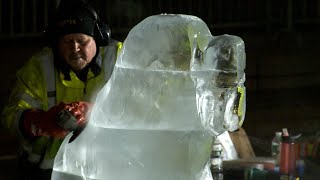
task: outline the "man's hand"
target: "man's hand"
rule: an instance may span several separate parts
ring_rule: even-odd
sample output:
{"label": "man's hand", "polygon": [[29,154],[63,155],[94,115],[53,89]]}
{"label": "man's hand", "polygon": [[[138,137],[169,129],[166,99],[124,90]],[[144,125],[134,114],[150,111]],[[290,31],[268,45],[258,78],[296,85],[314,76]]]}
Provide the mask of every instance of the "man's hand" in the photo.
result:
{"label": "man's hand", "polygon": [[63,110],[59,112],[57,120],[57,122],[59,125],[61,127],[68,130],[74,130],[78,127],[80,127],[84,126],[87,122],[88,117],[90,110],[91,112],[92,104],[87,102],[81,101],[77,101],[79,102],[75,102],[68,104],[66,104]]}
{"label": "man's hand", "polygon": [[84,127],[87,122],[87,115],[90,111],[92,107],[92,104],[86,102],[80,101],[78,102],[74,102],[69,104],[61,103],[49,109],[47,112],[39,110],[34,109],[25,111],[23,115],[23,124],[24,130],[28,135],[35,136],[50,136],[60,138],[64,138],[69,132],[78,128],[79,127]]}
{"label": "man's hand", "polygon": [[26,110],[23,114],[23,125],[24,129],[23,129],[26,134],[30,136],[50,136],[60,138],[64,138],[68,133],[68,131],[62,128],[56,123],[57,121],[57,114],[66,108],[64,103],[60,103],[60,104],[55,106],[51,108],[46,112],[41,110],[36,109]]}

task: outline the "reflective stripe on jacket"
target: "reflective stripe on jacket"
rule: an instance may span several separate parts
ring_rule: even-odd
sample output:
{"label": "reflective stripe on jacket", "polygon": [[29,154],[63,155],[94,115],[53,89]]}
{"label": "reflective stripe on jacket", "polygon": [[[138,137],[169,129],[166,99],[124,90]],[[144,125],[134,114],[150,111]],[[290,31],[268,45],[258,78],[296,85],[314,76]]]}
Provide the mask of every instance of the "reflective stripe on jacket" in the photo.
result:
{"label": "reflective stripe on jacket", "polygon": [[27,63],[17,72],[17,81],[10,95],[8,105],[3,108],[2,115],[2,122],[3,126],[14,132],[17,130],[21,138],[23,150],[29,154],[28,159],[30,162],[39,164],[42,169],[51,169],[53,165],[53,160],[63,140],[46,137],[38,137],[31,139],[25,138],[19,130],[19,124],[21,113],[27,109],[35,108],[47,111],[51,107],[60,102],[64,102],[69,103],[75,101],[85,101],[94,102],[97,93],[104,85],[110,77],[115,63],[117,54],[122,44],[115,41],[108,46],[101,47],[100,52],[97,58],[97,62],[101,68],[101,73],[95,77],[91,71],[89,70],[86,82],[82,82],[73,71],[70,71],[71,80],[64,80],[63,74],[58,72],[53,66],[53,56],[51,48],[45,48],[39,53],[31,57]]}

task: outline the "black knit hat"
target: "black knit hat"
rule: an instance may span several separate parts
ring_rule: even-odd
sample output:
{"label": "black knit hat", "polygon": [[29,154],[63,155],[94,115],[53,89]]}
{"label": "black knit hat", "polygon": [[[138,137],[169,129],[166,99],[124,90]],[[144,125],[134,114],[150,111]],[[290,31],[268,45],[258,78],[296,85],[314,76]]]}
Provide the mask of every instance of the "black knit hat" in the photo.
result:
{"label": "black knit hat", "polygon": [[69,34],[74,33],[81,33],[86,34],[94,38],[98,46],[103,46],[107,45],[111,39],[111,32],[108,26],[104,23],[100,21],[98,16],[96,12],[90,4],[84,0],[63,0],[57,9],[56,14],[50,22],[45,31],[45,35],[50,45],[54,45],[58,38],[58,37]]}
{"label": "black knit hat", "polygon": [[[92,8],[88,6],[90,5],[85,4],[78,0],[79,3],[71,5],[70,7],[70,0],[68,1],[63,1],[58,8],[57,14],[54,26],[55,26],[56,34],[58,36],[64,35],[72,33],[81,33],[86,34],[93,37],[95,36],[95,30],[96,24],[98,20],[97,17],[87,8]],[[64,2],[69,2],[67,3],[62,3]]]}
{"label": "black knit hat", "polygon": [[98,20],[98,16],[93,9],[86,1],[82,0],[62,0],[57,9],[55,14],[52,18],[49,24],[45,30],[45,34],[49,42],[52,43],[56,41],[58,37],[69,34],[74,33],[82,33],[91,36],[95,38],[97,33],[95,31]]}

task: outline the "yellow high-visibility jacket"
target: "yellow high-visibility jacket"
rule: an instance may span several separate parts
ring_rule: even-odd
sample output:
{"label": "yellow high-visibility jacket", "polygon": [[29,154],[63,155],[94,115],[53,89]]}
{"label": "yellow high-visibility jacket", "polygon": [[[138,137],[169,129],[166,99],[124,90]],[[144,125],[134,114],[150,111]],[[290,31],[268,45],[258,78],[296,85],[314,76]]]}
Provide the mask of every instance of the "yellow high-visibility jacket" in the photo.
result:
{"label": "yellow high-visibility jacket", "polygon": [[110,77],[116,60],[117,55],[122,45],[120,42],[114,41],[109,45],[104,47],[100,47],[100,52],[96,60],[101,68],[101,73],[95,77],[90,69],[88,73],[86,83],[80,80],[73,71],[70,71],[71,80],[65,80],[63,73],[59,72],[54,68],[52,48],[44,48],[41,52],[31,57],[27,63],[17,72],[17,81],[13,89],[9,98],[9,103],[4,108],[1,115],[1,119],[3,126],[7,128],[13,132],[17,132],[21,138],[22,149],[28,154],[28,160],[32,163],[39,164],[39,167],[43,169],[51,169],[53,166],[54,158],[63,140],[50,137],[38,137],[29,139],[22,134],[19,129],[21,113],[27,109],[35,108],[47,111],[51,107],[62,102],[68,103],[76,101],[84,101],[93,102],[99,90],[103,87]]}

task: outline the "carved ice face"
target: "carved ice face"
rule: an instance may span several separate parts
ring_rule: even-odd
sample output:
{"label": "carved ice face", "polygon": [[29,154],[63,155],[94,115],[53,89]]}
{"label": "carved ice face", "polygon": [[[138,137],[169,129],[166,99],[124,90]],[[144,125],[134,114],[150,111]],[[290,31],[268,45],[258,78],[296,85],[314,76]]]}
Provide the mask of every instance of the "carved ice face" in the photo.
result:
{"label": "carved ice face", "polygon": [[245,65],[245,57],[244,44],[241,38],[236,36],[224,35],[212,37],[204,51],[200,50],[197,45],[193,47],[193,54],[191,62],[191,76],[196,86],[198,111],[202,121],[202,125],[214,135],[218,135],[225,130],[233,131],[239,128],[243,123],[245,111],[245,89],[244,85],[245,77],[244,71]]}

